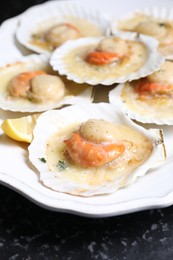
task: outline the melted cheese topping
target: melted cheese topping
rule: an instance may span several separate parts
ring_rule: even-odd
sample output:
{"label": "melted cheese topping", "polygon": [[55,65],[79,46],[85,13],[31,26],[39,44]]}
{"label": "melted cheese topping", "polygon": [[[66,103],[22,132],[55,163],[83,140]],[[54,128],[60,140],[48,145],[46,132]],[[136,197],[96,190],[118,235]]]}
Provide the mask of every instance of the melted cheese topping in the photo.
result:
{"label": "melted cheese topping", "polygon": [[[115,130],[110,129],[110,135],[114,137],[117,141],[117,134],[120,140],[126,143],[126,148],[125,152],[114,161],[101,167],[95,168],[84,168],[74,164],[70,159],[69,161],[66,153],[66,149],[65,145],[63,141],[68,139],[74,131],[80,127],[80,122],[63,129],[49,139],[47,145],[46,160],[50,171],[54,172],[59,170],[57,166],[59,161],[64,161],[68,163],[68,167],[61,171],[62,177],[63,178],[79,184],[83,184],[91,186],[103,185],[105,183],[120,179],[124,179],[124,173],[127,177],[135,169],[145,161],[147,160],[151,153],[153,148],[150,140],[142,134],[135,130],[126,126],[122,125],[114,125]],[[85,135],[90,135],[90,133],[86,133],[87,129],[85,129]],[[107,131],[104,132],[107,133],[109,127],[107,127]],[[103,132],[101,135],[103,139]],[[125,185],[125,183],[122,184]]]}
{"label": "melted cheese topping", "polygon": [[125,41],[128,45],[128,53],[121,59],[117,62],[100,66],[87,63],[85,60],[86,55],[91,52],[95,51],[97,48],[97,44],[92,44],[85,46],[76,48],[68,53],[64,58],[64,62],[66,65],[66,70],[70,73],[72,73],[80,78],[86,79],[86,80],[91,78],[94,79],[104,80],[108,79],[112,79],[127,75],[131,73],[136,71],[142,67],[147,59],[148,52],[146,48],[143,43],[135,41]]}

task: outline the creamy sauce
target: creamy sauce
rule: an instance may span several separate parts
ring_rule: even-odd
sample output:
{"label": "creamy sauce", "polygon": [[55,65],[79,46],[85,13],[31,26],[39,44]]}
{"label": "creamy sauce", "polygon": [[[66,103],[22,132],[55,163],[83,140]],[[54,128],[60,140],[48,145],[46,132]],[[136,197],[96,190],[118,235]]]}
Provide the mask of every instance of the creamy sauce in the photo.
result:
{"label": "creamy sauce", "polygon": [[139,96],[134,90],[132,83],[126,83],[122,91],[121,96],[123,102],[125,102],[127,107],[131,110],[143,116],[151,115],[158,119],[171,119],[173,116],[173,98],[167,95],[158,95],[154,96],[149,99],[139,97]]}
{"label": "creamy sauce", "polygon": [[168,55],[172,53],[173,53],[173,47],[172,49],[173,39],[173,21],[169,21],[142,14],[137,14],[132,17],[132,18],[122,21],[118,22],[118,27],[120,30],[131,31],[145,34],[151,36],[155,38],[159,41],[159,45],[158,50],[164,55]]}
{"label": "creamy sauce", "polygon": [[[144,116],[151,115],[152,115],[156,118],[168,119],[173,117],[173,90],[167,93],[161,95],[157,94],[153,95],[148,93],[148,95],[146,96],[139,95],[135,92],[134,88],[141,82],[140,78],[139,80],[133,81],[130,83],[126,83],[124,87],[121,95],[122,99],[131,110],[136,112]],[[162,86],[173,86],[173,78],[172,74],[173,68],[173,62],[167,61],[166,61],[161,65],[159,70],[146,77],[145,79],[148,80],[153,83],[157,83]]]}
{"label": "creamy sauce", "polygon": [[[67,16],[61,19],[59,23],[69,23],[74,26],[79,30],[80,34],[80,38],[85,37],[96,37],[103,36],[104,34],[104,32],[96,25],[91,22],[86,20],[86,19]],[[57,21],[54,19],[50,19],[52,20],[44,21],[38,25],[31,37],[30,43],[46,50],[48,50],[52,51],[54,48],[51,43],[47,42],[44,38],[44,36],[45,32],[51,28],[52,26],[57,25]]]}
{"label": "creamy sauce", "polygon": [[[151,153],[153,148],[150,140],[142,134],[133,129],[123,125],[118,125],[117,129],[119,137],[126,145],[126,151],[113,162],[101,167],[95,168],[84,168],[74,164],[68,157],[66,153],[66,149],[65,145],[63,141],[69,138],[74,130],[79,129],[80,123],[76,123],[75,125],[70,125],[69,127],[61,129],[59,132],[49,138],[47,145],[46,159],[50,172],[58,172],[63,176],[60,177],[66,180],[73,182],[71,183],[82,184],[92,186],[103,185],[108,182],[111,182],[118,179],[124,179],[125,174],[126,177],[135,169],[147,160]],[[65,161],[68,167],[61,171],[59,171],[58,164],[59,161]],[[125,185],[125,183],[122,184]]]}
{"label": "creamy sauce", "polygon": [[173,53],[173,45],[172,44],[170,45],[160,45],[158,46],[158,50],[161,54],[165,56],[172,55]]}
{"label": "creamy sauce", "polygon": [[10,96],[9,93],[8,88],[11,80],[17,75],[23,72],[27,72],[37,70],[43,70],[48,72],[49,74],[50,69],[48,65],[43,63],[42,64],[38,63],[30,62],[23,63],[25,62],[17,62],[14,64],[10,64],[4,67],[1,67],[0,70],[0,95],[1,103],[3,99],[9,100],[8,101],[13,103],[14,102],[21,105],[26,104],[26,101],[29,105],[31,103],[29,99],[23,98],[19,98]]}
{"label": "creamy sauce", "polygon": [[[59,76],[58,74],[52,71],[52,70],[49,66],[45,65],[41,65],[32,63],[16,63],[16,64],[1,68],[0,75],[1,75],[0,80],[0,86],[1,84],[0,91],[0,99],[4,99],[9,101],[9,102],[17,104],[22,106],[23,105],[27,104],[32,106],[32,102],[29,98],[15,97],[9,95],[8,87],[12,78],[19,74],[19,73],[29,71],[42,69],[51,75],[55,75]],[[67,80],[64,76],[60,76],[65,85],[65,89],[64,98],[71,96],[75,96],[80,95],[83,91],[89,87],[91,87],[87,84],[78,84],[74,82]],[[55,100],[46,100],[46,96],[43,103],[45,103],[58,102]]]}
{"label": "creamy sauce", "polygon": [[64,58],[64,64],[66,64],[66,70],[70,73],[72,73],[80,78],[82,77],[82,78],[86,80],[91,78],[103,80],[115,78],[128,75],[129,74],[136,71],[143,66],[147,58],[148,53],[146,48],[142,43],[134,41],[130,41],[128,42],[130,51],[126,57],[122,58],[120,62],[116,62],[111,64],[103,65],[97,66],[99,65],[93,65],[86,62],[85,59],[86,55],[90,52],[95,50],[97,46],[96,44],[91,44],[83,47],[79,47],[68,53]]}

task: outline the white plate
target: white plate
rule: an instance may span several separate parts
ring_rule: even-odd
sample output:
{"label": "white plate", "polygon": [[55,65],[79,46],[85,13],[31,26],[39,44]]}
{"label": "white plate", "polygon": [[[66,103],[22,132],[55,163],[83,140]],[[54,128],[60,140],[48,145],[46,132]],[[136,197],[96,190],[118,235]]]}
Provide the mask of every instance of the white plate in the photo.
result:
{"label": "white plate", "polygon": [[[4,185],[10,187],[28,198],[40,206],[56,211],[68,212],[84,216],[95,217],[102,217],[118,215],[154,208],[165,207],[173,204],[173,175],[172,171],[173,167],[173,127],[165,126],[164,128],[166,147],[168,151],[168,161],[163,166],[149,172],[145,176],[140,178],[133,184],[110,195],[101,196],[97,196],[89,198],[84,198],[55,192],[43,186],[38,180],[38,173],[31,165],[28,160],[28,156],[27,145],[11,140],[0,132],[0,182]],[[120,16],[125,12],[138,8],[163,5],[172,6],[172,1],[166,0],[146,0],[142,2],[135,0],[128,1],[124,0],[119,1],[117,0],[88,0],[87,4],[94,8],[98,8],[103,12],[110,15],[111,18]],[[4,22],[0,28],[0,65],[1,65],[23,55],[29,54],[27,50],[16,44],[14,40],[14,32],[18,22],[18,16]],[[6,111],[0,110],[0,123],[6,118],[22,116],[20,114],[12,113]],[[86,0],[73,0],[76,2],[83,2]],[[100,101],[98,96],[97,101]]]}

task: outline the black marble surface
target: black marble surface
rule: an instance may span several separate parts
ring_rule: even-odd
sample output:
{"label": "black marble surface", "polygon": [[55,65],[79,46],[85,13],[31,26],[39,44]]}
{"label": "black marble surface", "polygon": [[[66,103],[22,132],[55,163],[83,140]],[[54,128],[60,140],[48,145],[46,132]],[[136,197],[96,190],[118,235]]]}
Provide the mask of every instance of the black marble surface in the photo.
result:
{"label": "black marble surface", "polygon": [[[13,191],[1,185],[0,188],[0,260],[40,260],[45,259],[52,260],[56,259],[67,260],[87,260],[91,259],[128,260],[169,260],[173,259],[173,206],[162,209],[148,210],[141,212],[133,213],[116,217],[93,219],[62,213],[52,212],[37,206],[25,198]],[[19,14],[31,6],[46,1],[11,1],[4,1],[0,13],[0,22]]]}

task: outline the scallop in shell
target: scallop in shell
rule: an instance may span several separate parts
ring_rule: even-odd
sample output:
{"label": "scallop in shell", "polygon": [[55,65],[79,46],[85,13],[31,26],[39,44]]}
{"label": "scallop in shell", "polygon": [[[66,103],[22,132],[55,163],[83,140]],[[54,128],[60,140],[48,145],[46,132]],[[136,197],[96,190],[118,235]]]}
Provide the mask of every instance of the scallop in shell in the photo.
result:
{"label": "scallop in shell", "polygon": [[144,78],[139,79],[135,81],[128,82],[119,85],[109,92],[109,102],[117,106],[132,119],[136,120],[143,123],[154,123],[160,125],[173,125],[173,66],[173,62],[169,61],[165,61],[161,66],[159,70]]}
{"label": "scallop in shell", "polygon": [[137,9],[132,12],[123,15],[120,19],[116,19],[116,18],[111,22],[111,26],[110,33],[115,34],[116,34],[116,32],[120,30],[125,31],[136,32],[151,36],[157,39],[159,42],[158,50],[164,55],[166,59],[173,59],[173,11],[171,8],[163,7],[158,7],[154,6],[156,7],[145,8],[141,10],[142,9]]}
{"label": "scallop in shell", "polygon": [[106,34],[107,29],[109,25],[109,21],[107,17],[102,14],[98,11],[90,8],[86,5],[81,5],[77,3],[64,1],[63,2],[57,1],[51,1],[46,3],[35,6],[29,9],[22,14],[20,18],[19,25],[16,31],[16,36],[19,42],[29,49],[34,51],[38,53],[50,53],[54,48],[59,46],[70,39],[74,39],[84,37],[96,37],[101,36]]}
{"label": "scallop in shell", "polygon": [[[49,56],[45,55],[41,55],[33,54],[33,55],[22,57],[16,60],[12,64],[7,64],[0,68],[0,107],[4,110],[16,111],[21,112],[36,112],[47,111],[45,110],[61,107],[68,104],[74,104],[80,102],[92,102],[92,86],[86,84],[80,85],[68,80],[64,77],[60,76],[54,72],[49,64]],[[35,71],[40,74],[46,74],[44,75],[39,75],[31,80],[28,79],[27,84],[25,84],[25,79],[28,75],[32,75]]]}
{"label": "scallop in shell", "polygon": [[[68,194],[83,196],[90,196],[115,192],[118,189],[134,182],[138,176],[142,176],[152,167],[160,165],[165,159],[165,153],[163,141],[162,130],[154,129],[147,130],[140,126],[134,123],[119,110],[109,103],[99,103],[97,104],[89,104],[75,105],[57,110],[51,110],[44,113],[38,118],[36,126],[34,130],[34,138],[29,147],[29,159],[39,172],[40,181],[47,187],[59,192],[70,193]],[[72,147],[70,143],[75,134],[80,134],[80,138],[74,140]],[[105,153],[99,151],[105,148],[104,152],[109,150],[111,158],[105,157]],[[70,145],[72,149],[72,156],[70,153]]]}
{"label": "scallop in shell", "polygon": [[143,35],[138,35],[135,33],[128,33],[120,32],[115,36],[79,39],[74,41],[69,41],[58,48],[51,54],[50,61],[53,70],[58,71],[62,75],[66,75],[68,79],[72,80],[78,83],[86,83],[94,85],[99,84],[106,85],[110,85],[114,83],[122,83],[128,80],[130,81],[147,75],[158,69],[160,65],[164,62],[164,57],[158,53],[157,48],[158,42],[151,37]]}

